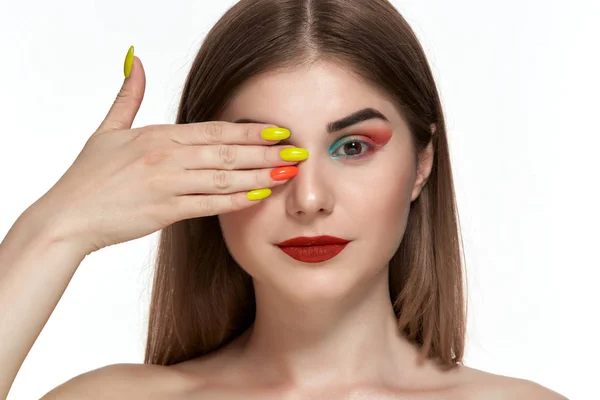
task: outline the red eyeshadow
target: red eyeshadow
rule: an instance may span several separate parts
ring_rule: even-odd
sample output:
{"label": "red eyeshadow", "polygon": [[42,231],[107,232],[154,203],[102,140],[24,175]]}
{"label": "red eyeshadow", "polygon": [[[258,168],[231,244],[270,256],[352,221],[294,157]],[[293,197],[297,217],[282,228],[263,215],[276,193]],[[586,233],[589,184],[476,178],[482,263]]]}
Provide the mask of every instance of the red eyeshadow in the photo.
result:
{"label": "red eyeshadow", "polygon": [[364,135],[372,139],[378,146],[384,146],[391,138],[393,133],[392,129],[386,128],[373,128],[364,130]]}

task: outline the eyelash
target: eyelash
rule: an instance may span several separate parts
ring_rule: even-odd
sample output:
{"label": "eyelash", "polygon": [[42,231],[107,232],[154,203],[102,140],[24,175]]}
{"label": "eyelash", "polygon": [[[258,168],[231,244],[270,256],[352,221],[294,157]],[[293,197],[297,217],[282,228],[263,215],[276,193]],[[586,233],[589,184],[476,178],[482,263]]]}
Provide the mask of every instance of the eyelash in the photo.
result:
{"label": "eyelash", "polygon": [[[334,158],[339,159],[339,158],[360,159],[364,158],[375,150],[377,146],[374,142],[370,140],[366,140],[351,136],[351,137],[342,138],[334,143],[330,148],[330,153]],[[362,146],[366,145],[367,149],[360,154],[356,155],[333,155],[336,149],[340,148],[350,143],[358,143]]]}

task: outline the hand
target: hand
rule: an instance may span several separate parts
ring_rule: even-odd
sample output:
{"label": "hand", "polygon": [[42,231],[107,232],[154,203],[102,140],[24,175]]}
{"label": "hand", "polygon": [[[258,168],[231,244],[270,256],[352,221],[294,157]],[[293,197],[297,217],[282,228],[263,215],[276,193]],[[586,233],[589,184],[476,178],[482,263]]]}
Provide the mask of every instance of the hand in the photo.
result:
{"label": "hand", "polygon": [[103,122],[90,138],[72,165],[51,189],[27,210],[52,228],[58,239],[74,241],[86,255],[105,247],[145,236],[183,219],[214,215],[243,209],[260,202],[246,198],[248,191],[276,186],[286,182],[286,176],[276,182],[271,176],[272,167],[288,166],[287,178],[297,174],[296,161],[283,161],[279,151],[292,146],[272,146],[280,140],[269,141],[261,137],[261,129],[270,125],[238,124],[220,121],[168,125],[152,125],[134,129],[130,129],[141,104],[145,89],[145,74],[141,61],[135,56],[131,74],[125,81],[115,101]]}

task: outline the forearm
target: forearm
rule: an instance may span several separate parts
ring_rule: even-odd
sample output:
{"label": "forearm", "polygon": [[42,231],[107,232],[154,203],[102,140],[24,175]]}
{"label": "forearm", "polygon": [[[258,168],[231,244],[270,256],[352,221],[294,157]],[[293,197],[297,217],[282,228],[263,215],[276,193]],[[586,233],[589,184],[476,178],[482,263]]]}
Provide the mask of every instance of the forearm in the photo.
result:
{"label": "forearm", "polygon": [[41,223],[32,218],[21,216],[13,226],[0,245],[0,399],[6,398],[17,374],[26,357],[48,320],[85,255],[68,242],[55,240],[56,236],[41,227]]}

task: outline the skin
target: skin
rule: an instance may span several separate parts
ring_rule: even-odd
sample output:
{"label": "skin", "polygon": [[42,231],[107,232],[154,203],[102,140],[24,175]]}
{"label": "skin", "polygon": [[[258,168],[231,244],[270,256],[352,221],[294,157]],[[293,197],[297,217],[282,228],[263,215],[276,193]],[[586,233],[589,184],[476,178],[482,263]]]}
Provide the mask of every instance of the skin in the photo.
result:
{"label": "skin", "polygon": [[[237,212],[220,215],[219,219],[225,240],[234,259],[254,278],[257,307],[257,318],[252,328],[240,342],[237,366],[254,372],[246,378],[248,382],[307,390],[357,384],[391,387],[401,381],[413,382],[414,349],[397,334],[396,321],[388,291],[388,262],[400,244],[405,228],[411,201],[417,198],[432,165],[431,147],[417,171],[408,128],[391,101],[348,73],[330,65],[319,64],[289,73],[273,74],[249,81],[240,90],[219,119],[232,122],[247,118],[288,128],[293,134],[284,143],[308,149],[310,157],[298,164],[299,174],[284,185],[274,188],[271,196],[256,206]],[[273,244],[293,237],[330,235],[352,240],[339,256],[320,264],[301,263],[289,257]],[[334,158],[329,150],[343,136],[372,138],[368,131],[393,131],[386,145],[362,158]],[[332,135],[326,132],[327,123],[367,107],[377,109],[391,121],[367,120]],[[349,150],[341,149],[337,153],[348,154]],[[259,369],[249,367],[261,364]]]}
{"label": "skin", "polygon": [[[260,399],[399,400],[420,399],[536,399],[561,400],[566,398],[531,381],[487,373],[460,365],[450,370],[442,370],[432,361],[417,363],[418,349],[398,334],[388,288],[388,262],[398,247],[404,234],[410,203],[418,197],[431,169],[433,157],[431,146],[415,159],[408,126],[389,98],[347,71],[331,64],[319,63],[289,72],[264,75],[250,80],[240,89],[218,119],[231,122],[241,119],[251,119],[288,128],[292,133],[291,138],[281,143],[306,148],[311,156],[298,164],[299,174],[274,189],[270,197],[245,210],[220,215],[219,219],[227,245],[233,257],[254,279],[257,311],[255,325],[228,345],[207,355],[170,366],[135,364],[115,364],[82,374],[47,394],[43,399],[78,399],[83,392],[92,399]],[[337,257],[319,264],[305,264],[292,259],[273,244],[290,238],[317,235],[338,236],[352,241]],[[326,133],[326,124],[368,106],[384,114],[389,121],[368,120],[333,134]],[[334,154],[352,154],[352,146],[331,146],[345,135],[358,140],[363,136],[376,136],[377,150],[360,159],[334,158]]]}
{"label": "skin", "polygon": [[[404,119],[389,97],[340,66],[321,62],[289,72],[270,73],[251,79],[243,85],[218,119],[231,122],[246,119],[275,124],[291,131],[291,137],[279,144],[289,144],[307,149],[311,156],[298,164],[299,173],[285,184],[274,188],[271,196],[251,208],[218,216],[228,249],[240,266],[254,278],[257,312],[255,324],[235,341],[217,352],[172,367],[197,379],[204,392],[234,398],[255,393],[261,398],[276,397],[307,398],[325,393],[331,398],[366,398],[439,398],[465,398],[466,393],[501,394],[509,390],[524,390],[525,395],[551,399],[557,394],[531,382],[487,373],[462,366],[444,371],[431,361],[418,365],[417,360],[418,349],[399,334],[388,290],[388,263],[404,236],[410,203],[417,198],[431,171],[433,155],[431,144],[417,159],[413,152],[411,135]],[[301,263],[288,256],[273,244],[293,237],[330,235],[352,240],[337,257],[320,264]],[[366,107],[374,108],[386,116],[389,122],[376,119],[365,121],[332,134],[326,132],[326,124]],[[371,144],[353,153],[353,147],[343,146],[345,136]],[[351,155],[365,153],[364,157],[333,157],[342,154]]]}

